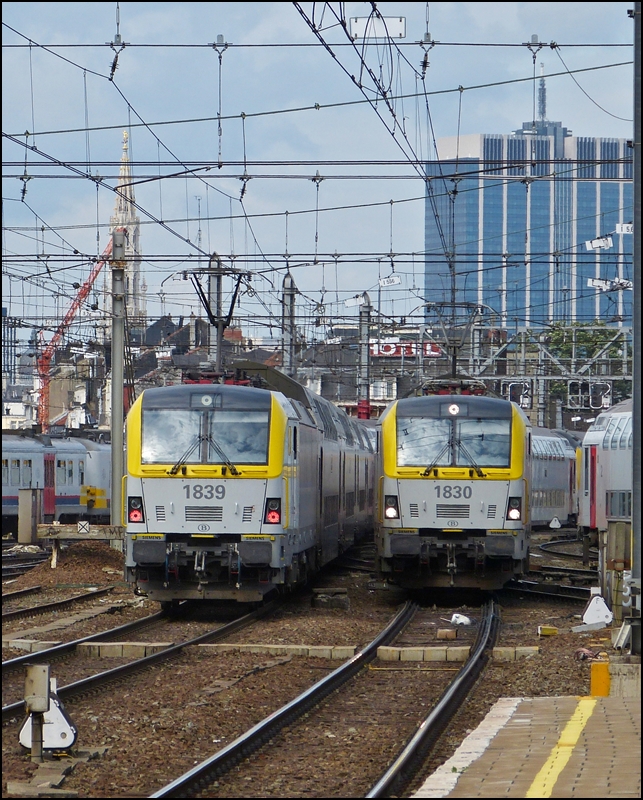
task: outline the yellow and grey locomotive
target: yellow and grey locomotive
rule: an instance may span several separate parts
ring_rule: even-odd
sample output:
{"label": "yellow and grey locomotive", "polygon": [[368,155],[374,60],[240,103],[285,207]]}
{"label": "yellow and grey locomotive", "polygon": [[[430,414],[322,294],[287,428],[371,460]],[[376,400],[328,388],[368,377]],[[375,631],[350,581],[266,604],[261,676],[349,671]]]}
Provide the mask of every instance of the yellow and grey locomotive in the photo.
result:
{"label": "yellow and grey locomotive", "polygon": [[227,599],[255,603],[272,591],[300,583],[360,537],[372,523],[373,493],[373,447],[359,424],[341,410],[281,375],[280,390],[221,384],[191,384],[148,389],[137,400],[127,417],[126,525],[126,575],[136,591],[165,604],[184,599]]}
{"label": "yellow and grey locomotive", "polygon": [[457,394],[439,394],[401,399],[389,407],[379,420],[378,506],[375,527],[379,569],[382,575],[409,589],[430,587],[499,588],[515,574],[521,573],[528,563],[530,532],[528,493],[530,478],[530,423],[523,411],[515,404],[499,398]]}

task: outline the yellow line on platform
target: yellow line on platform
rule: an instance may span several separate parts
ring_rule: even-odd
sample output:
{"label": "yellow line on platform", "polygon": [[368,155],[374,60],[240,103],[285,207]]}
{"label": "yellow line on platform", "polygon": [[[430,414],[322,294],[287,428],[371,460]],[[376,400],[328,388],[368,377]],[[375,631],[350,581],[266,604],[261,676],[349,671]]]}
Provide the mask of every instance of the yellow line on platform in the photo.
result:
{"label": "yellow line on platform", "polygon": [[565,727],[556,745],[552,750],[547,760],[532,783],[525,796],[529,798],[549,798],[562,771],[568,762],[585,726],[593,712],[597,699],[590,697],[584,697],[579,700],[577,708]]}

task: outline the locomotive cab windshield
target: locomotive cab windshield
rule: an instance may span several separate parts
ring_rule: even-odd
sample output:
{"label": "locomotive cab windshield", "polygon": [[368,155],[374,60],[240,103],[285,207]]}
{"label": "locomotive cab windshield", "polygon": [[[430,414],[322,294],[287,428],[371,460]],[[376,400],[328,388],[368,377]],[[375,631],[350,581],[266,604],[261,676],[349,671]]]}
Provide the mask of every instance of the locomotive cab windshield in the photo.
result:
{"label": "locomotive cab windshield", "polygon": [[184,398],[176,397],[174,404],[171,397],[147,392],[144,398],[142,415],[141,462],[145,464],[174,464],[169,473],[174,475],[183,464],[226,465],[233,475],[238,474],[235,464],[267,465],[268,461],[270,410],[270,395],[252,396],[248,391],[234,402],[218,392],[191,391],[189,408],[185,407]]}
{"label": "locomotive cab windshield", "polygon": [[511,406],[498,408],[495,404],[489,404],[477,397],[473,408],[466,402],[429,404],[418,398],[406,400],[397,415],[397,445],[396,454],[398,467],[425,467],[423,475],[427,476],[434,467],[473,467],[480,478],[484,476],[480,467],[506,468],[510,466],[511,450]]}

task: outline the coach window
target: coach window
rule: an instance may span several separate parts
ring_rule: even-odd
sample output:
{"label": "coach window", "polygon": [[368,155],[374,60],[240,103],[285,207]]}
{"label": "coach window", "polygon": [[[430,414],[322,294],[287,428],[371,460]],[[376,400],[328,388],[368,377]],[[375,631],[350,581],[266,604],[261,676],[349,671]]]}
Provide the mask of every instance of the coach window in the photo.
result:
{"label": "coach window", "polygon": [[10,481],[10,485],[15,486],[20,486],[20,459],[11,459]]}
{"label": "coach window", "polygon": [[622,432],[619,443],[619,449],[625,449],[627,446],[628,435],[631,435],[632,421],[631,415],[627,420],[626,424]]}
{"label": "coach window", "polygon": [[22,461],[22,484],[29,488],[31,487],[32,475],[32,462],[29,458]]}
{"label": "coach window", "polygon": [[74,483],[73,476],[74,471],[73,467],[74,465],[72,460],[69,460],[67,464],[67,483],[71,485]]}
{"label": "coach window", "polygon": [[78,463],[78,481],[79,485],[83,485],[85,481],[85,473],[84,460],[80,459]]}
{"label": "coach window", "polygon": [[9,464],[8,459],[2,459],[2,483],[8,486],[9,480]]}
{"label": "coach window", "polygon": [[617,449],[621,437],[621,433],[628,419],[623,416],[619,421],[613,433],[611,441],[611,449]]}
{"label": "coach window", "polygon": [[616,425],[617,421],[615,417],[612,417],[609,422],[603,439],[602,446],[603,449],[607,449],[609,446],[609,442],[611,438],[613,430]]}
{"label": "coach window", "polygon": [[56,462],[56,485],[65,485],[66,481],[66,461],[58,459]]}

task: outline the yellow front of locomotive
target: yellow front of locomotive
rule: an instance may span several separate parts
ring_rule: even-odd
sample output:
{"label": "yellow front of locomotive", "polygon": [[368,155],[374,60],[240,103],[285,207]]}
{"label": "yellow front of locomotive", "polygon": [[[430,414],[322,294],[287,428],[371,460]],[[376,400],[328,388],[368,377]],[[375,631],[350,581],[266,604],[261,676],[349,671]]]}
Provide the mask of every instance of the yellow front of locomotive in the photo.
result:
{"label": "yellow front of locomotive", "polygon": [[390,407],[380,420],[380,461],[376,534],[379,568],[382,574],[407,588],[421,588],[434,586],[495,589],[524,569],[528,556],[530,528],[528,503],[529,467],[529,422],[517,405],[497,398],[455,395],[433,395],[399,400]]}
{"label": "yellow front of locomotive", "polygon": [[233,599],[243,602],[256,602],[282,580],[285,572],[283,540],[289,525],[287,500],[288,478],[284,469],[285,437],[289,417],[275,393],[250,387],[196,384],[147,389],[131,408],[127,420],[127,472],[125,484],[126,546],[126,577],[137,592],[164,603],[188,599]]}

